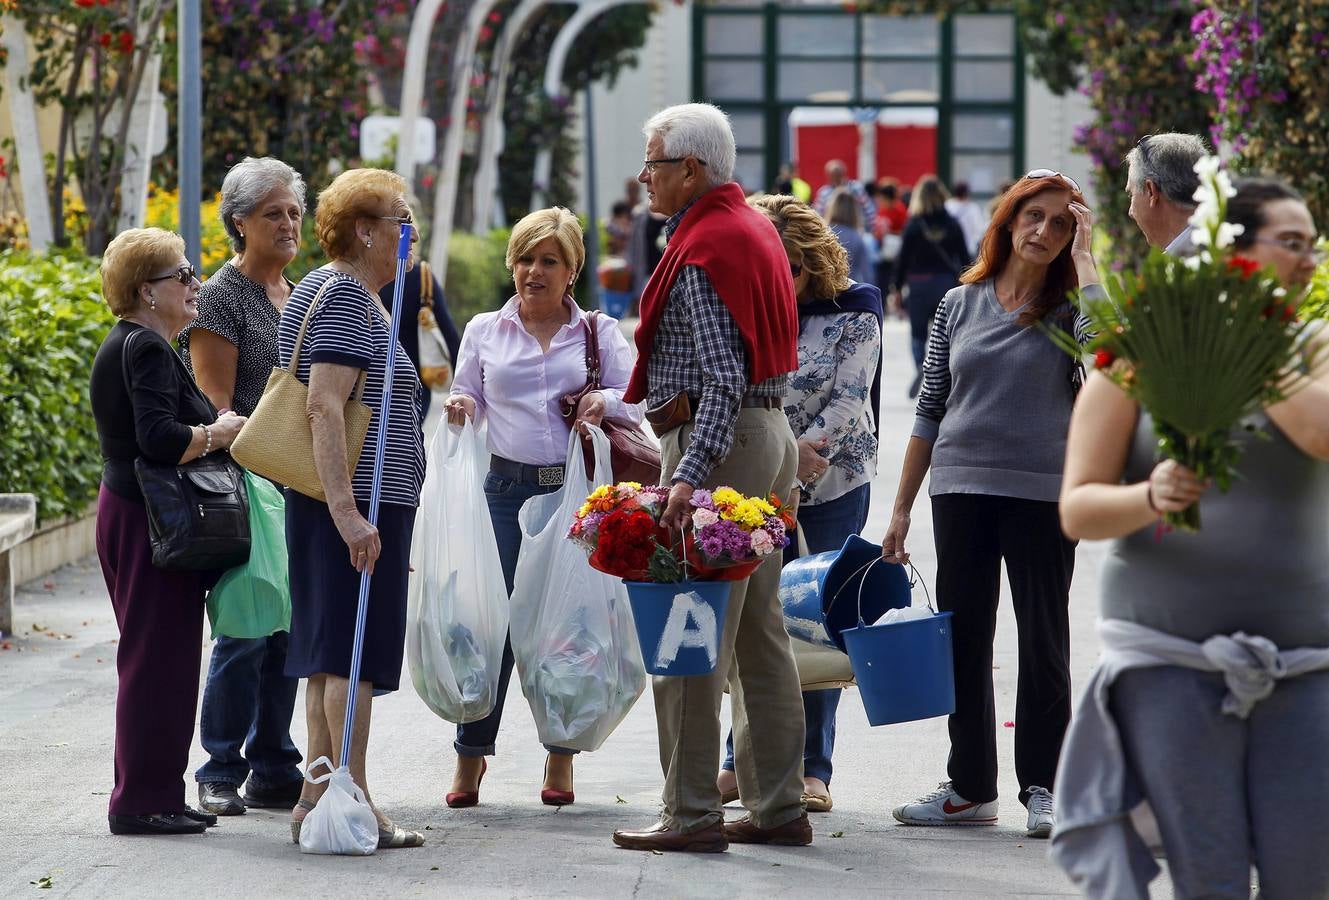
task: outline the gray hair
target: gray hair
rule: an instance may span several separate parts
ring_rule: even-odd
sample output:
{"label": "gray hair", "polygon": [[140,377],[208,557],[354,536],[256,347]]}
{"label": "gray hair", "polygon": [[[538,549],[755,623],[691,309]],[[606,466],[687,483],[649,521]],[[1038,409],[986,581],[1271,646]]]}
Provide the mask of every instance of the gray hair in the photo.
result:
{"label": "gray hair", "polygon": [[1194,163],[1211,152],[1203,138],[1197,135],[1181,133],[1164,133],[1146,136],[1127,154],[1128,172],[1128,187],[1133,193],[1142,190],[1146,179],[1154,183],[1166,199],[1179,206],[1192,207],[1196,205],[1193,195],[1199,186],[1199,177],[1194,171]]}
{"label": "gray hair", "polygon": [[736,142],[728,116],[718,107],[702,103],[690,103],[669,107],[655,114],[645,124],[643,131],[647,138],[658,136],[663,143],[666,156],[672,158],[694,157],[705,164],[710,185],[717,186],[732,181],[736,157]]}
{"label": "gray hair", "polygon": [[305,209],[306,185],[299,173],[286,163],[271,157],[256,158],[246,157],[229,170],[222,184],[219,216],[235,252],[244,252],[245,241],[234,221],[235,216],[246,217],[252,214],[262,200],[276,188],[287,187],[294,193],[301,208]]}

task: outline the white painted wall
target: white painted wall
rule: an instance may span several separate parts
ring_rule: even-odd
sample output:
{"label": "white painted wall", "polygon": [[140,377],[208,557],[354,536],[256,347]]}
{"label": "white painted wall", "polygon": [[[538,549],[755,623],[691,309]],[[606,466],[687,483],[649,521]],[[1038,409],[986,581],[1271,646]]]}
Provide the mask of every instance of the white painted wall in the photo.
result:
{"label": "white painted wall", "polygon": [[[597,167],[597,212],[603,218],[607,218],[612,204],[622,197],[625,180],[636,176],[641,166],[645,141],[640,129],[650,115],[662,108],[691,101],[691,4],[663,3],[656,13],[645,44],[638,52],[638,67],[621,71],[613,89],[600,82],[592,87],[596,127],[595,148]],[[578,206],[584,209],[586,202],[584,159],[578,159],[576,164],[580,173],[577,183]],[[576,104],[578,122],[583,123],[584,95],[579,95]]]}
{"label": "white painted wall", "polygon": [[1095,201],[1090,180],[1090,156],[1074,150],[1073,139],[1075,127],[1092,119],[1092,110],[1086,97],[1078,92],[1072,92],[1060,97],[1052,94],[1044,83],[1028,74],[1026,78],[1025,155],[1024,171],[1040,168],[1050,168],[1068,175],[1083,187],[1091,204]]}

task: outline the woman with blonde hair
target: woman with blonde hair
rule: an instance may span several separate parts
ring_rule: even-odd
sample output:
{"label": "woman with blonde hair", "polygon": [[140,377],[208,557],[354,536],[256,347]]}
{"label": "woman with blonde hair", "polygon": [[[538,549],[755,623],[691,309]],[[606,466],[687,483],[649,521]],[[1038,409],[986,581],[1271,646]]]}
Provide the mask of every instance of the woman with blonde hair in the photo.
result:
{"label": "woman with blonde hair", "polygon": [[[308,412],[314,438],[314,463],[327,502],[286,489],[286,525],[292,609],[286,676],[305,679],[309,759],[327,756],[336,765],[346,765],[368,799],[366,756],[373,696],[397,690],[403,660],[410,543],[425,466],[417,393],[421,387],[413,365],[399,346],[392,371],[387,371],[391,322],[377,292],[395,277],[399,227],[413,224],[404,179],[392,172],[367,168],[344,171],[318,196],[316,236],[331,262],[305,276],[287,301],[279,327],[279,364],[289,366],[302,325],[307,321],[296,376],[308,386]],[[364,451],[352,473],[347,458],[344,407],[364,374],[363,400],[373,411]],[[372,573],[359,682],[351,686],[349,679],[360,579],[363,570]],[[424,834],[397,827],[370,799],[379,823],[379,848],[422,846]],[[376,526],[368,522],[377,434],[387,423],[380,509]],[[298,841],[301,823],[327,787],[307,781],[292,816],[292,838]],[[338,760],[347,703],[356,705],[350,760]],[[384,380],[392,377],[391,409],[381,409]],[[344,543],[347,555],[331,551]]]}
{"label": "woman with blonde hair", "polygon": [[926,345],[931,324],[943,296],[959,283],[961,274],[971,261],[962,227],[944,207],[949,195],[937,175],[925,175],[914,186],[909,205],[909,221],[905,227],[893,277],[893,306],[903,305],[909,315],[911,330],[911,346],[916,368],[916,376],[909,389],[909,397],[916,396],[921,384]]}
{"label": "woman with blonde hair", "polygon": [[[643,417],[642,404],[627,404],[621,399],[632,369],[632,352],[615,319],[605,316],[587,317],[570,294],[585,262],[583,235],[576,216],[562,207],[533,211],[515,225],[508,245],[506,261],[517,292],[499,311],[474,316],[463,334],[452,391],[445,408],[450,423],[486,422],[491,461],[484,487],[497,540],[506,588],[511,593],[522,538],[516,515],[526,500],[561,488],[570,427],[559,408],[559,399],[586,385],[586,328],[596,327],[601,351],[601,390],[584,395],[576,412],[576,422],[597,425],[606,418],[638,425]],[[493,754],[514,659],[509,642],[504,650],[495,708],[484,720],[458,726],[454,747],[458,756],[453,783],[445,802],[454,809],[478,804],[480,782],[487,768],[485,757]],[[573,803],[572,750],[549,746],[541,798],[546,805],[560,806]]]}
{"label": "woman with blonde hair", "polygon": [[[790,379],[783,406],[798,444],[799,525],[809,553],[839,550],[849,535],[861,533],[867,519],[870,484],[876,472],[882,313],[881,293],[873,284],[850,281],[848,255],[835,234],[810,205],[789,196],[770,195],[750,199],[749,204],[766,215],[779,233],[790,264],[799,311],[798,370]],[[809,812],[829,812],[833,804],[829,790],[840,689],[803,692],[806,732],[804,752],[804,801]],[[738,798],[731,733],[717,784],[726,803]],[[785,564],[800,556],[797,542],[785,549]]]}
{"label": "woman with blonde hair", "polygon": [[153,565],[146,506],[134,471],[137,457],[161,463],[184,463],[228,448],[247,419],[230,411],[220,416],[186,371],[170,342],[197,317],[199,283],[180,236],[154,227],[123,231],[108,245],[101,263],[102,291],[110,310],[120,319],[100,346],[92,366],[90,398],[104,464],[97,509],[96,547],[119,631],[113,788],[109,804],[109,827],[113,834],[180,834],[201,832],[217,818],[185,805],[183,776],[187,765],[197,702],[206,572],[160,570]]}

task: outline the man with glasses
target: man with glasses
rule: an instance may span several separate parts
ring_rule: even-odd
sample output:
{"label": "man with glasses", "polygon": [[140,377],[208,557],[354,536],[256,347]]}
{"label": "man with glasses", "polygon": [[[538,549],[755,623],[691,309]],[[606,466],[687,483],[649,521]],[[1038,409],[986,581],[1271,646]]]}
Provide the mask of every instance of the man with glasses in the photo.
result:
{"label": "man with glasses", "polygon": [[[737,147],[727,115],[708,104],[687,104],[662,110],[645,123],[646,153],[639,179],[646,187],[651,210],[666,215],[667,248],[645,289],[636,339],[639,355],[624,401],[648,401],[647,417],[661,440],[664,482],[672,485],[662,525],[681,531],[689,522],[693,491],[728,486],[748,496],[791,498],[797,472],[798,450],[782,406],[789,373],[797,369],[797,310],[790,266],[779,235],[766,216],[747,205],[742,190],[732,179]],[[664,787],[661,821],[641,831],[615,831],[614,843],[631,850],[721,852],[732,842],[806,845],[813,836],[801,801],[804,724],[801,689],[778,598],[779,561],[775,553],[749,578],[733,583],[714,673],[653,679]],[[714,772],[721,748],[720,706],[726,681],[731,691],[738,782],[749,816],[726,824]]]}
{"label": "man with glasses", "polygon": [[1210,152],[1203,139],[1195,135],[1179,133],[1164,133],[1144,136],[1127,155],[1128,171],[1127,191],[1130,196],[1129,216],[1137,223],[1150,245],[1162,249],[1170,255],[1189,256],[1194,252],[1189,221],[1196,205],[1193,196],[1199,185],[1199,178],[1194,169],[1195,162]]}

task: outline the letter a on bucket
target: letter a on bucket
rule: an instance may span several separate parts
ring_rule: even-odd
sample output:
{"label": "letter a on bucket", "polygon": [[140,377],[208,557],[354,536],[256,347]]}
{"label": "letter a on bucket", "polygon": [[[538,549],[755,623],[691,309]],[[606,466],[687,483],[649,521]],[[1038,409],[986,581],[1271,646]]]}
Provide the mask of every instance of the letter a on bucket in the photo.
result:
{"label": "letter a on bucket", "polygon": [[[704,648],[713,667],[717,663],[717,623],[714,610],[694,592],[678,593],[674,596],[669,616],[658,644],[655,664],[658,669],[672,665],[682,647]],[[696,627],[688,627],[690,620]]]}

